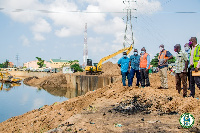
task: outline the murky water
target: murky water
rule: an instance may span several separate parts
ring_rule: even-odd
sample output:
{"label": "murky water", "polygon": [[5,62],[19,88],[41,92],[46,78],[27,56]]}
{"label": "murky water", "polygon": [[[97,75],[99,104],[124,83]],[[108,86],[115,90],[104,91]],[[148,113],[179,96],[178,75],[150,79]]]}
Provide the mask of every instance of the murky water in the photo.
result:
{"label": "murky water", "polygon": [[2,122],[14,116],[22,115],[23,114],[34,109],[37,109],[43,106],[44,105],[50,105],[56,102],[60,102],[65,101],[70,98],[75,97],[76,97],[78,93],[77,93],[75,89],[60,89],[56,88],[50,89],[43,90],[45,89],[38,89],[38,88],[25,85],[22,83],[20,84],[0,83],[0,122]]}

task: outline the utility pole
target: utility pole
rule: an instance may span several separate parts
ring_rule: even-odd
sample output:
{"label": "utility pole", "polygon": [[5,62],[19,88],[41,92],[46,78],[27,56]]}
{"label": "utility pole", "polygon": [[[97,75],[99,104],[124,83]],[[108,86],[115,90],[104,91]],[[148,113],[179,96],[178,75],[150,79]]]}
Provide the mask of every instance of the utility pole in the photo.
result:
{"label": "utility pole", "polygon": [[19,55],[17,53],[16,58],[17,62],[17,66],[15,67],[18,67]]}
{"label": "utility pole", "polygon": [[83,68],[85,68],[86,64],[87,66],[88,52],[87,39],[87,23],[85,23],[85,27],[84,36],[84,44],[83,57]]}
{"label": "utility pole", "polygon": [[124,38],[123,47],[125,47],[123,48],[128,47],[132,44],[134,48],[133,30],[132,19],[133,18],[138,18],[133,16],[132,17],[132,12],[137,10],[132,8],[132,4],[136,2],[137,1],[129,0],[124,0],[123,3],[124,4],[125,4],[124,12],[126,12],[126,15],[124,19],[123,19],[126,23]]}

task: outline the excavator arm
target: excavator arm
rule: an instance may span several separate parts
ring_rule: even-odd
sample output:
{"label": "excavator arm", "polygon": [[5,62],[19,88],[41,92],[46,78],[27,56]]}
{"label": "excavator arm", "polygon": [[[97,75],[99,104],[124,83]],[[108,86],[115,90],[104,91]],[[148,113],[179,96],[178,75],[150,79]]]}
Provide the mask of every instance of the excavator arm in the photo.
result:
{"label": "excavator arm", "polygon": [[130,53],[133,48],[133,46],[131,43],[130,47],[126,47],[112,54],[105,57],[100,60],[97,66],[97,71],[101,71],[102,69],[102,63],[107,60],[125,51],[127,52],[127,55]]}

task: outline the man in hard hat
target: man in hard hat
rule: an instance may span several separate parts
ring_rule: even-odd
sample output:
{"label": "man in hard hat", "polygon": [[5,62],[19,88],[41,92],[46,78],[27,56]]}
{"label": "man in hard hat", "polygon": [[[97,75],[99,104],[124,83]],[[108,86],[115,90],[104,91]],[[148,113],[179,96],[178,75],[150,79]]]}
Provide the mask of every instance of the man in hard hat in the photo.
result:
{"label": "man in hard hat", "polygon": [[150,62],[150,56],[147,52],[146,54],[146,50],[144,46],[141,50],[140,65],[141,82],[141,85],[144,89],[145,86],[148,87],[150,86],[149,76]]}
{"label": "man in hard hat", "polygon": [[191,90],[190,96],[194,97],[195,95],[195,82],[197,86],[200,90],[200,76],[194,76],[192,75],[192,71],[198,72],[200,67],[200,45],[198,44],[197,43],[197,38],[195,37],[191,37],[189,41],[190,41],[189,43],[192,47],[190,55],[190,69],[191,67],[190,76],[190,92]]}
{"label": "man in hard hat", "polygon": [[162,44],[158,47],[160,48],[160,52],[158,58],[159,62],[158,63],[159,73],[161,82],[161,86],[157,88],[160,89],[168,89],[167,76],[168,64],[168,60],[172,58],[173,58],[172,54],[168,51],[164,49],[164,45]]}
{"label": "man in hard hat", "polygon": [[130,59],[127,57],[127,53],[125,52],[123,52],[123,57],[118,60],[118,66],[121,67],[122,80],[123,86],[126,86],[126,77],[128,80],[128,86],[131,86],[130,81],[130,72],[129,63]]}

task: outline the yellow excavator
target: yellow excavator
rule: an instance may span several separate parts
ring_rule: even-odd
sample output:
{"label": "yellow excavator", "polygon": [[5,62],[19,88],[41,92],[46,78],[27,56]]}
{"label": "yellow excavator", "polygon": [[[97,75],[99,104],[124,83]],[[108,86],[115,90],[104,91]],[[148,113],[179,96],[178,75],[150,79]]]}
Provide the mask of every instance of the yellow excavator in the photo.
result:
{"label": "yellow excavator", "polygon": [[22,79],[18,78],[14,78],[10,73],[6,72],[0,72],[0,77],[1,77],[0,81],[5,82],[17,83],[21,82]]}
{"label": "yellow excavator", "polygon": [[114,53],[103,58],[98,62],[100,63],[94,63],[93,67],[92,64],[92,60],[90,59],[89,58],[87,62],[91,62],[86,64],[88,65],[85,67],[86,75],[100,74],[104,73],[102,71],[102,63],[107,60],[125,51],[127,52],[127,55],[130,53],[133,48],[133,46],[131,43],[130,47],[126,47]]}

